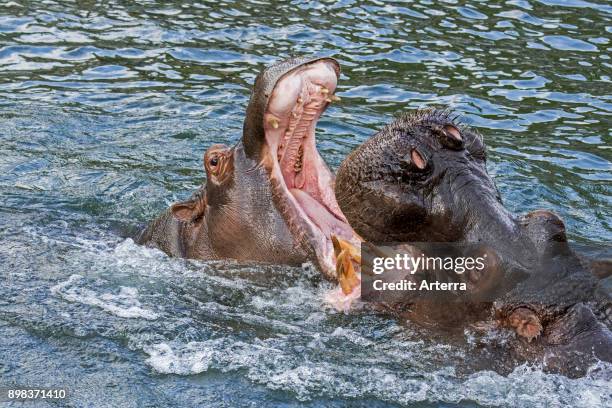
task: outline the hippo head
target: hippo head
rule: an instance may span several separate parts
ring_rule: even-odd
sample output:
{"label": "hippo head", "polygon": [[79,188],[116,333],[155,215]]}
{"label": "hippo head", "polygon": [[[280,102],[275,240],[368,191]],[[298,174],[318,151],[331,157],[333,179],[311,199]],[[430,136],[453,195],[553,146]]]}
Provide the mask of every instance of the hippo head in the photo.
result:
{"label": "hippo head", "polygon": [[[518,280],[537,257],[541,257],[550,248],[557,250],[566,242],[564,223],[551,211],[537,210],[517,219],[504,207],[498,189],[486,169],[486,153],[482,135],[460,123],[445,110],[428,109],[402,115],[350,154],[341,165],[337,174],[335,191],[340,206],[351,225],[364,239],[375,242],[452,242],[469,244],[496,258],[495,266],[501,260],[506,278],[510,270],[518,272]],[[501,271],[497,268],[490,268],[489,279],[498,279]]]}
{"label": "hippo head", "polygon": [[338,206],[334,191],[334,177],[316,149],[315,130],[318,119],[330,103],[340,99],[334,95],[340,70],[339,64],[332,58],[292,58],[267,67],[257,76],[244,123],[242,142],[247,159],[264,170],[271,189],[273,204],[284,220],[294,240],[317,264],[328,278],[335,280],[335,260],[332,236],[340,237],[347,241],[357,243],[358,239]]}
{"label": "hippo head", "polygon": [[558,216],[548,210],[536,210],[517,219],[504,207],[498,189],[486,169],[486,149],[482,136],[468,126],[461,124],[446,110],[428,109],[405,114],[387,126],[348,156],[339,168],[336,181],[336,193],[339,204],[354,229],[366,239],[382,242],[448,242],[485,243],[495,246],[540,253],[550,248],[550,243],[558,244],[567,242],[564,223]]}
{"label": "hippo head", "polygon": [[479,240],[511,234],[515,228],[510,215],[502,205],[500,195],[493,181],[487,172],[485,148],[482,137],[474,131],[457,123],[447,111],[433,110],[424,110],[402,116],[389,125],[351,154],[342,164],[337,174],[336,193],[341,207],[353,227],[366,238],[382,242],[397,241],[423,241],[446,242]]}
{"label": "hippo head", "polygon": [[[316,149],[315,130],[318,119],[330,103],[339,99],[334,95],[340,71],[338,63],[332,58],[293,58],[268,66],[257,76],[246,113],[241,140],[235,146],[215,145],[210,147],[204,155],[206,183],[187,201],[173,205],[168,213],[178,224],[168,223],[164,215],[142,234],[141,242],[152,242],[172,254],[203,259],[222,259],[227,258],[298,265],[311,260],[329,280],[342,282],[350,266],[336,267],[338,261],[351,265],[359,238],[349,225],[336,200],[334,190],[334,177]],[[174,229],[169,233],[156,233],[160,227]]]}

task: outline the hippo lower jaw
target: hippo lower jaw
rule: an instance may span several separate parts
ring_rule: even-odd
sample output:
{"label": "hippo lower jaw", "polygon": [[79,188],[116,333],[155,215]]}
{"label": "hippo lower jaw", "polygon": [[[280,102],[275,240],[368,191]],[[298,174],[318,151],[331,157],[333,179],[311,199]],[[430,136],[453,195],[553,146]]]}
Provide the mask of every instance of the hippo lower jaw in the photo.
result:
{"label": "hippo lower jaw", "polygon": [[360,240],[349,225],[336,200],[334,190],[334,177],[317,150],[315,140],[315,127],[320,116],[329,103],[338,98],[333,95],[337,82],[337,74],[332,62],[324,59],[305,65],[298,66],[279,79],[271,95],[264,114],[265,150],[263,164],[269,173],[273,192],[277,207],[285,219],[290,230],[317,260],[320,268],[328,279],[336,281],[335,258],[331,236],[337,236],[357,245]]}

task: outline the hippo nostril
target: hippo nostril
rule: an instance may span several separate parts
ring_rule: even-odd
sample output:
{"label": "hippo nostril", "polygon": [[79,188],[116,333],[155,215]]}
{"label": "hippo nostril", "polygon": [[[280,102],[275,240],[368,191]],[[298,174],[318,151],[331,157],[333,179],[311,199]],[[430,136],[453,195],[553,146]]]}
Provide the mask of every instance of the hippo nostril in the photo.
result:
{"label": "hippo nostril", "polygon": [[411,152],[411,157],[412,161],[416,167],[422,170],[425,169],[426,165],[427,165],[426,161],[422,155],[415,149],[414,148]]}
{"label": "hippo nostril", "polygon": [[459,130],[455,126],[451,125],[445,125],[444,127],[435,129],[434,130],[443,146],[453,150],[460,150],[464,148],[463,139]]}
{"label": "hippo nostril", "polygon": [[412,148],[409,154],[406,155],[401,161],[411,169],[420,171],[424,170],[427,166],[427,161],[424,155],[417,150],[417,148]]}

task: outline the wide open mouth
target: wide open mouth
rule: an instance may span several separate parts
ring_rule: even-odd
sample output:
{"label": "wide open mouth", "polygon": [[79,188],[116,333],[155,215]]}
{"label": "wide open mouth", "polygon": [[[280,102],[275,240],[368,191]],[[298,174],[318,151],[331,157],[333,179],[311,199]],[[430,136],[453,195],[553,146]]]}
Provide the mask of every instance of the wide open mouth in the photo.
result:
{"label": "wide open mouth", "polygon": [[335,279],[335,259],[331,236],[334,235],[355,243],[359,242],[355,234],[338,206],[334,191],[334,177],[316,149],[315,132],[316,124],[321,114],[328,104],[338,98],[333,95],[337,84],[337,76],[334,64],[328,59],[319,61],[298,67],[283,76],[277,83],[270,97],[264,116],[265,141],[268,147],[268,157],[266,161],[271,172],[274,190],[281,212],[294,236],[299,237],[298,241],[309,244],[309,250],[313,250],[321,268],[328,278]]}

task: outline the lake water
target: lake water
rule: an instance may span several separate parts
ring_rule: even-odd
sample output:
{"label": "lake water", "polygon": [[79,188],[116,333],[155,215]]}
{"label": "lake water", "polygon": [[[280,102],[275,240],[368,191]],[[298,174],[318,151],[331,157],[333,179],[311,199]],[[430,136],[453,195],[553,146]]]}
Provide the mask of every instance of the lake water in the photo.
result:
{"label": "lake water", "polygon": [[[0,4],[0,385],[63,386],[69,389],[67,406],[90,407],[369,406],[470,407],[474,406],[571,407],[612,406],[611,367],[596,367],[586,377],[573,380],[542,372],[538,367],[520,366],[507,376],[485,371],[461,375],[454,366],[468,356],[443,340],[423,341],[416,329],[367,313],[346,316],[324,308],[320,297],[330,286],[309,269],[167,259],[161,252],[136,246],[130,238],[168,204],[186,198],[203,180],[201,157],[208,145],[238,141],[253,78],[264,65],[293,54],[316,54],[336,57],[344,68],[338,92],[343,102],[328,109],[318,126],[318,148],[332,167],[399,112],[432,105],[449,106],[484,134],[489,150],[489,165],[508,207],[519,214],[537,208],[551,208],[565,219],[572,241],[584,243],[609,242],[612,236],[611,53],[612,6],[604,1],[562,0],[483,2],[296,1],[274,4],[258,1],[215,2],[141,1],[5,1]],[[58,406],[47,403],[29,403],[33,406]]]}

